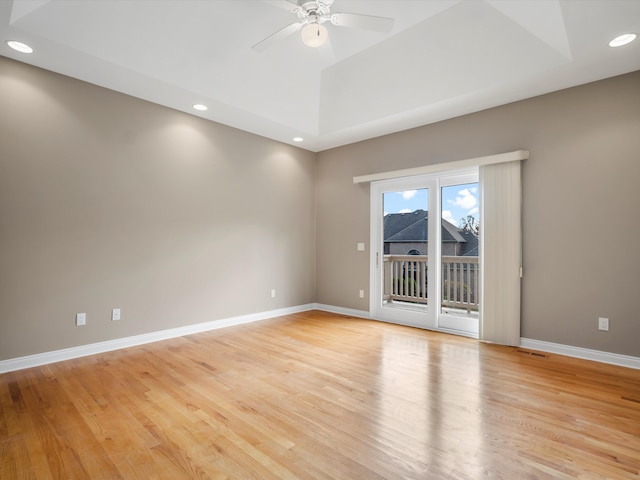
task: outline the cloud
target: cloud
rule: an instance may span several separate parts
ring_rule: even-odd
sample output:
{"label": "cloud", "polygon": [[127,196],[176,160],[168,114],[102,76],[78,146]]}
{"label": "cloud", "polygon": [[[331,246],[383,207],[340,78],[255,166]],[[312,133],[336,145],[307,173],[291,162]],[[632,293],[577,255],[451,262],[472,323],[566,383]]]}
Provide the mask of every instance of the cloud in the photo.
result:
{"label": "cloud", "polygon": [[470,210],[477,205],[477,200],[476,198],[469,189],[464,189],[459,191],[457,196],[453,204],[466,210]]}
{"label": "cloud", "polygon": [[405,208],[406,209],[402,209],[397,213],[412,213],[413,211],[413,210]]}
{"label": "cloud", "polygon": [[410,191],[406,191],[402,192],[402,197],[406,200],[408,200],[412,198],[416,195],[417,191],[415,190],[408,190]]}
{"label": "cloud", "polygon": [[474,215],[478,213],[479,213],[479,208],[475,207],[473,208],[466,213],[469,215]]}
{"label": "cloud", "polygon": [[446,220],[455,225],[457,224],[457,222],[453,217],[452,212],[449,210],[443,210],[442,213],[442,217],[445,221]]}

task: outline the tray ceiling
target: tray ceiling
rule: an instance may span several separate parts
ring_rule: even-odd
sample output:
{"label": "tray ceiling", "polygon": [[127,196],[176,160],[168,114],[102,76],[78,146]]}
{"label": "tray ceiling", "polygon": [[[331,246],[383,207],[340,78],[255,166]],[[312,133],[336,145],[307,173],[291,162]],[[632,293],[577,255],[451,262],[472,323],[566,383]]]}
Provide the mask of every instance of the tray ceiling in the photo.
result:
{"label": "tray ceiling", "polygon": [[[293,145],[293,137],[303,137],[302,148],[319,151],[640,69],[640,41],[613,50],[607,43],[622,32],[640,32],[640,1],[634,0],[456,0],[428,1],[336,0],[331,10],[395,18],[393,29],[388,34],[329,26],[329,43],[315,50],[305,46],[296,32],[261,53],[251,49],[252,45],[296,20],[296,16],[266,1],[237,0],[191,1],[95,0],[17,0],[0,2],[0,54],[8,57]],[[8,49],[5,40],[19,40],[32,46],[36,51],[28,56]],[[208,105],[208,111],[198,113],[191,106],[197,103]]]}

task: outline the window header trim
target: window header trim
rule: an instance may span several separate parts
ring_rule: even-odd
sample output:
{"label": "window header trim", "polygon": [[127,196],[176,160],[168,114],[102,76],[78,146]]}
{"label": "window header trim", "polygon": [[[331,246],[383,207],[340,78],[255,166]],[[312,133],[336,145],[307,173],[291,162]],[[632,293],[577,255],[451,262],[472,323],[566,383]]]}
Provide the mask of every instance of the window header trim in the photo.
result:
{"label": "window header trim", "polygon": [[365,183],[382,180],[392,179],[416,175],[427,174],[460,169],[470,167],[515,161],[521,161],[529,158],[529,150],[518,150],[516,151],[487,156],[435,164],[412,168],[386,172],[356,176],[353,177],[353,184]]}

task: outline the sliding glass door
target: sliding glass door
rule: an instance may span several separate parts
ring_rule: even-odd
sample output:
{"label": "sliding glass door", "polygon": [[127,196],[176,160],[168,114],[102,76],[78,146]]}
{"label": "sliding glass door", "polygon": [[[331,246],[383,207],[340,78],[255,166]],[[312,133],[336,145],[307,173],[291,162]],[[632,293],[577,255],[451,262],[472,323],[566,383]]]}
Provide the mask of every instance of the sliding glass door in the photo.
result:
{"label": "sliding glass door", "polygon": [[372,247],[371,268],[371,312],[374,318],[402,324],[474,335],[478,334],[478,249],[477,234],[479,229],[477,170],[433,176],[418,176],[371,183],[371,243]]}

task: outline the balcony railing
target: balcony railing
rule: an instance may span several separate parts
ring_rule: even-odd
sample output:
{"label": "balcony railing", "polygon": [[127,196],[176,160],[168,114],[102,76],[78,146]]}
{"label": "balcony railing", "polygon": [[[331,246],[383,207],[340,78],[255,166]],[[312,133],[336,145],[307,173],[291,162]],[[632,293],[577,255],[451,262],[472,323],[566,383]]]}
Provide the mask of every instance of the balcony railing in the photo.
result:
{"label": "balcony railing", "polygon": [[[384,255],[384,300],[391,304],[393,301],[417,304],[428,304],[428,255]],[[443,256],[441,273],[442,279],[441,295],[442,307],[465,310],[469,313],[478,311],[479,303],[478,287],[479,283],[479,270],[478,257],[452,256]]]}

